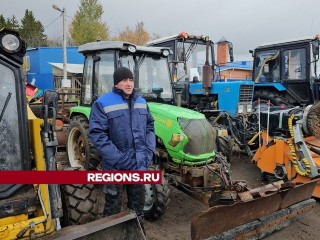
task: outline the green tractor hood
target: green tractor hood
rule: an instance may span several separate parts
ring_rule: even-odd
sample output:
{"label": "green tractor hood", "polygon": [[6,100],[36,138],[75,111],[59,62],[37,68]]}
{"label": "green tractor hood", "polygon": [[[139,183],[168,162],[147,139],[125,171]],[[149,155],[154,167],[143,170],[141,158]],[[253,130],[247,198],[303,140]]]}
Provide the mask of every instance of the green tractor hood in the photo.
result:
{"label": "green tractor hood", "polygon": [[171,105],[151,102],[149,102],[148,105],[151,113],[155,121],[155,130],[157,138],[160,138],[163,144],[174,161],[178,163],[182,162],[187,165],[194,165],[203,164],[212,160],[215,154],[214,151],[216,147],[215,141],[216,137],[216,132],[203,114],[195,111]]}

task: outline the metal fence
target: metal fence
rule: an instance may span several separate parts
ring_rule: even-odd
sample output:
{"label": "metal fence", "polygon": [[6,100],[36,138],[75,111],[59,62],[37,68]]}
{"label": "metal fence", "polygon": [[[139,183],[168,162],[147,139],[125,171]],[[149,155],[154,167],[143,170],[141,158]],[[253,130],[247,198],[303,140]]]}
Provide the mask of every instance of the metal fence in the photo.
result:
{"label": "metal fence", "polygon": [[71,77],[71,86],[70,88],[62,87],[62,81],[63,77],[61,76],[54,76],[54,89],[62,96],[61,98],[65,101],[78,101],[80,97],[81,89],[82,85],[81,80],[82,82],[82,76],[78,77],[74,76]]}

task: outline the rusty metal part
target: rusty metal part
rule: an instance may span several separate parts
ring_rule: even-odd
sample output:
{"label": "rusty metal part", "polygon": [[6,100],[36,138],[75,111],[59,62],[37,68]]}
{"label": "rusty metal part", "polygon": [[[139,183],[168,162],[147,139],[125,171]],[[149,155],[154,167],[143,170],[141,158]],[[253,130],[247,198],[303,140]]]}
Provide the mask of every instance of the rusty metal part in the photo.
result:
{"label": "rusty metal part", "polygon": [[212,85],[213,75],[212,67],[213,66],[209,65],[209,52],[210,42],[207,42],[206,49],[206,60],[204,65],[202,69],[203,79],[202,78],[203,86],[204,90],[205,88],[205,94],[208,95],[209,95],[209,92]]}
{"label": "rusty metal part", "polygon": [[257,220],[248,223],[237,227],[227,231],[223,233],[212,238],[212,240],[219,239],[234,239],[238,240],[243,239],[261,239],[267,236],[276,231],[277,231],[308,214],[308,213],[315,208],[316,202],[314,199],[309,199],[284,209],[275,212],[262,217]]}
{"label": "rusty metal part", "polygon": [[75,148],[76,155],[78,158],[80,162],[85,163],[86,161],[86,150],[85,152],[86,145],[85,140],[83,136],[84,135],[80,135],[77,140],[76,150]]}
{"label": "rusty metal part", "polygon": [[131,239],[144,240],[146,239],[144,235],[136,214],[132,212],[123,212],[118,214],[81,225],[65,227],[60,230],[51,236],[46,236],[45,240],[46,239],[68,240],[75,239],[82,239],[109,240]]}
{"label": "rusty metal part", "polygon": [[253,189],[250,190],[245,192],[239,193],[238,195],[241,201],[245,202],[261,197],[263,197],[271,193],[278,192],[276,191],[280,190],[281,186],[284,182],[282,181],[278,181],[267,185]]}
{"label": "rusty metal part", "polygon": [[228,206],[217,206],[213,207],[201,214],[194,216],[191,223],[191,233],[192,239],[204,239],[218,235],[237,226],[248,223],[262,217],[294,204],[305,200],[311,198],[313,192],[317,182],[312,180],[311,182],[304,184],[299,184],[292,188],[278,189],[273,186],[274,190],[270,187],[267,187],[268,190],[260,192],[253,191],[254,194],[253,199],[246,202],[237,201],[234,205]]}
{"label": "rusty metal part", "polygon": [[320,116],[320,102],[317,102],[311,107],[307,115],[306,121],[306,125],[308,132],[319,139],[320,137],[320,120],[319,122]]}
{"label": "rusty metal part", "polygon": [[58,144],[57,148],[58,147],[65,147],[66,145],[66,137],[67,129],[67,125],[63,125],[62,127],[56,130],[56,133]]}

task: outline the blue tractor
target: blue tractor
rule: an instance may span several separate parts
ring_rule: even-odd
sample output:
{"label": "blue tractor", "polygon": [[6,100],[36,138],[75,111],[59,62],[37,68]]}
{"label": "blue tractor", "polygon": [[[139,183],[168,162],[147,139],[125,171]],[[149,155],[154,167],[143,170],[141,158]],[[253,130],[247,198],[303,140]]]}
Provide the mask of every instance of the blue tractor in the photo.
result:
{"label": "blue tractor", "polygon": [[255,84],[254,91],[253,106],[255,107],[259,98],[262,106],[266,106],[270,99],[270,106],[305,106],[311,104],[319,100],[320,78],[319,80],[319,36],[314,37],[308,37],[295,40],[285,41],[261,45],[251,52],[254,58],[253,67],[253,80]]}
{"label": "blue tractor", "polygon": [[[242,80],[244,81],[226,81],[220,77],[219,65],[216,64],[214,49],[214,44],[208,37],[191,35],[184,32],[179,34],[155,40],[148,43],[147,46],[166,47],[171,49],[173,54],[169,56],[170,68],[174,80],[173,87],[175,94],[176,104],[185,107],[195,110],[204,114],[213,123],[218,123],[223,125],[228,128],[230,134],[236,142],[241,146],[246,146],[248,141],[250,140],[256,131],[252,129],[253,124],[249,124],[255,119],[255,114],[252,114],[252,104],[254,85],[252,81]],[[226,42],[228,45],[228,54],[231,62],[233,62],[233,48],[232,43]],[[226,138],[226,144],[229,142]]]}

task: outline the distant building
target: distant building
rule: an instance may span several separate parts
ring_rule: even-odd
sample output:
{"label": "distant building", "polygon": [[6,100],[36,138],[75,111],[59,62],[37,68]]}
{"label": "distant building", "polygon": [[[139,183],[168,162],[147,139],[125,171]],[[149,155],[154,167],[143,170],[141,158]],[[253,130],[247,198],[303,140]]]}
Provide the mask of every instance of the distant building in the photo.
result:
{"label": "distant building", "polygon": [[[29,56],[30,65],[30,69],[27,74],[27,78],[28,82],[34,85],[43,90],[50,89],[60,88],[63,75],[63,47],[40,47],[38,48],[27,49],[26,56]],[[80,79],[82,75],[82,69],[84,58],[82,54],[78,53],[78,47],[67,47],[67,77],[72,80],[72,87],[76,87],[76,79]]]}
{"label": "distant building", "polygon": [[228,62],[229,54],[229,50],[228,41],[224,38],[223,38],[218,42],[217,43],[217,63],[218,67],[216,69],[216,74],[220,77],[220,81],[228,81],[247,80],[251,80],[252,78],[252,61],[248,61]]}

